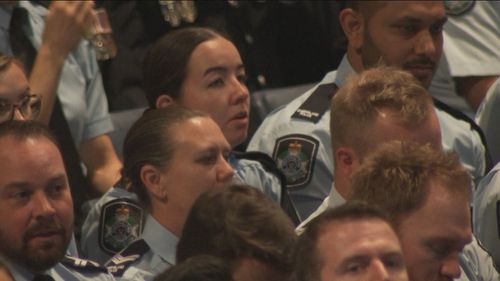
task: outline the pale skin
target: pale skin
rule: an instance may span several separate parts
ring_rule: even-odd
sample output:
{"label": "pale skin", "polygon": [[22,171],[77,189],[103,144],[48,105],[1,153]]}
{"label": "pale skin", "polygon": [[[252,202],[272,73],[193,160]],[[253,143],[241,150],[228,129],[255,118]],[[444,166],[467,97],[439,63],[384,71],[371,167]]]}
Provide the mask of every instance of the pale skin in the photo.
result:
{"label": "pale skin", "polygon": [[227,160],[231,149],[218,126],[212,119],[205,117],[197,117],[173,126],[169,132],[176,135],[174,151],[172,158],[168,160],[166,167],[158,167],[148,164],[142,167],[140,173],[141,179],[147,189],[151,203],[150,208],[151,215],[162,225],[176,235],[180,237],[188,213],[195,200],[204,192],[214,188],[220,188],[229,183],[232,179],[234,172]]}
{"label": "pale skin", "polygon": [[[55,99],[55,95],[64,63],[69,52],[80,42],[84,28],[90,19],[94,1],[52,1],[46,18],[44,31],[42,37],[42,44],[38,52],[29,80],[32,91],[42,96],[42,106],[38,121],[48,125],[51,116]],[[101,135],[82,141],[79,147],[80,156],[88,171],[88,178],[94,193],[103,194],[120,178],[120,170],[122,165],[114,150],[111,140],[108,135]]]}
{"label": "pale skin", "polygon": [[371,219],[338,221],[330,223],[324,227],[320,235],[316,246],[321,264],[320,273],[320,281],[326,281],[330,280],[347,281],[351,280],[360,281],[364,280],[377,281],[407,281],[408,277],[404,263],[403,253],[397,236],[387,222],[376,218]]}

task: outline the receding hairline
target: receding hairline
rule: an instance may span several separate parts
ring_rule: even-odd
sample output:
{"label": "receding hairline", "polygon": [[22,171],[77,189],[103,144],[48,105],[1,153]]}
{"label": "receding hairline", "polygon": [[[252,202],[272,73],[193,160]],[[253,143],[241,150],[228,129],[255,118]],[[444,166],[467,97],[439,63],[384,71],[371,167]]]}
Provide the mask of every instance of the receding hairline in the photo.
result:
{"label": "receding hairline", "polygon": [[346,8],[350,8],[358,12],[364,16],[364,17],[369,18],[377,11],[385,6],[387,1],[366,0],[364,1],[346,1]]}

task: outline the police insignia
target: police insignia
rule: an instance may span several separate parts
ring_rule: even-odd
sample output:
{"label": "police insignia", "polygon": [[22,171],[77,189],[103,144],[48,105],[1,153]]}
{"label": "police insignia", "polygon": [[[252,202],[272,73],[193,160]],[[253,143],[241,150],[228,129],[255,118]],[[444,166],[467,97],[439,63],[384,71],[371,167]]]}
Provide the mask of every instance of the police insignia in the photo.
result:
{"label": "police insignia", "polygon": [[290,189],[298,189],[304,186],[311,180],[311,176],[314,168],[314,164],[319,144],[318,140],[306,135],[296,134],[291,135],[287,135],[277,139],[273,153],[273,157],[278,167],[286,177],[287,183],[287,187]]}
{"label": "police insignia", "polygon": [[119,198],[106,203],[102,208],[99,226],[99,245],[104,252],[114,255],[139,237],[143,230],[144,216],[142,207],[136,202],[127,198]]}
{"label": "police insignia", "polygon": [[474,6],[475,2],[474,0],[464,1],[466,0],[446,0],[444,1],[445,5],[445,10],[447,15],[456,16],[462,15],[463,14],[469,11]]}

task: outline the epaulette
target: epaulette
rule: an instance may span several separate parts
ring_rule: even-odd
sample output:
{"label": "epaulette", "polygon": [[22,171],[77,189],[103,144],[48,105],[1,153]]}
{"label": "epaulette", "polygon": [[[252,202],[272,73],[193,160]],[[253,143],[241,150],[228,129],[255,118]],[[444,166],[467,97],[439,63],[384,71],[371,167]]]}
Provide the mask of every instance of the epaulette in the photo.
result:
{"label": "epaulette", "polygon": [[108,272],[106,268],[102,266],[98,263],[94,261],[78,258],[70,256],[66,256],[62,259],[61,263],[65,266],[69,268],[74,269],[81,272],[93,272],[106,273]]}
{"label": "epaulette", "polygon": [[138,239],[143,230],[144,222],[144,211],[141,205],[135,200],[128,198],[118,198],[105,203],[101,208],[98,230],[98,243],[100,248],[107,253],[113,255],[119,252],[132,242]]}
{"label": "epaulette", "polygon": [[313,123],[317,123],[330,106],[330,101],[337,91],[339,87],[334,83],[320,84],[314,91],[294,113],[291,117],[305,120]]}
{"label": "epaulette", "polygon": [[462,112],[456,109],[451,107],[435,98],[433,100],[435,107],[446,112],[455,118],[463,121],[469,124],[472,130],[477,132],[485,149],[485,157],[486,163],[485,168],[485,175],[489,172],[493,166],[493,163],[489,151],[487,144],[486,138],[482,130],[479,125],[477,125],[475,121],[470,118]]}
{"label": "epaulette", "polygon": [[131,264],[137,260],[143,255],[148,252],[150,248],[147,244],[143,239],[139,239],[128,245],[123,251],[119,253],[109,260],[106,264],[107,272],[108,272],[116,277],[121,277],[126,270]]}
{"label": "epaulette", "polygon": [[272,173],[279,179],[281,187],[281,200],[280,204],[281,208],[286,212],[291,219],[294,224],[297,225],[300,223],[300,218],[297,210],[293,202],[290,197],[287,187],[286,177],[280,169],[276,165],[275,161],[269,156],[261,152],[255,151],[249,151],[245,152],[233,151],[235,158],[240,159],[246,159],[256,161],[260,163],[266,171]]}

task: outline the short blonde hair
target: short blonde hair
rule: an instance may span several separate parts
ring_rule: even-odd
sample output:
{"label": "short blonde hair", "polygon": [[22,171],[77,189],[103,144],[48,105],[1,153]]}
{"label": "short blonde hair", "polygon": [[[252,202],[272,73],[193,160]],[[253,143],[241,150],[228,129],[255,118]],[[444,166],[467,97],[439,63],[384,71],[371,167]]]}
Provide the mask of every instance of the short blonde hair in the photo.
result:
{"label": "short blonde hair", "polygon": [[341,146],[347,145],[351,147],[359,154],[363,155],[370,141],[367,131],[374,124],[381,109],[391,109],[398,113],[402,124],[409,127],[418,125],[424,122],[430,114],[432,107],[432,100],[427,91],[415,77],[407,72],[394,67],[381,66],[365,71],[359,74],[348,77],[343,85],[332,99],[330,129],[333,147],[334,151]]}

